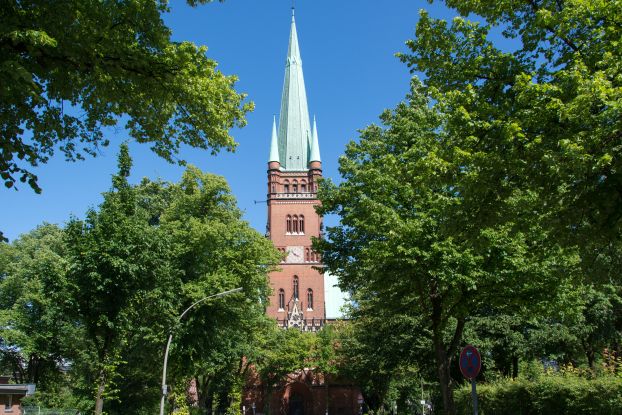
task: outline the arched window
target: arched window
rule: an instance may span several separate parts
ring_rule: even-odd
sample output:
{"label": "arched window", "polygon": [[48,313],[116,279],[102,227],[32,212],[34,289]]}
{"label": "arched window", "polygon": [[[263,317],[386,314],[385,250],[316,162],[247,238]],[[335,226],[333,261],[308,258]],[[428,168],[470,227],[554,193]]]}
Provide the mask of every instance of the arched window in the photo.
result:
{"label": "arched window", "polygon": [[298,217],[299,216],[295,215],[293,217],[292,223],[293,221],[293,227],[292,232],[294,233],[298,233],[299,231],[299,226]]}
{"label": "arched window", "polygon": [[288,233],[292,233],[292,217],[289,215],[287,215],[286,220],[286,232]]}
{"label": "arched window", "polygon": [[313,309],[313,290],[309,288],[307,291],[307,308],[309,309]]}
{"label": "arched window", "polygon": [[287,180],[285,180],[284,185],[284,191],[285,193],[289,193],[290,186],[289,185],[289,181]]}
{"label": "arched window", "polygon": [[299,297],[299,281],[297,276],[294,276],[293,281],[293,293],[294,299],[298,299]]}
{"label": "arched window", "polygon": [[298,193],[298,184],[297,180],[294,180],[293,183],[293,193]]}
{"label": "arched window", "polygon": [[301,181],[301,191],[302,193],[306,193],[307,189],[306,183],[303,179],[303,181]]}
{"label": "arched window", "polygon": [[299,216],[298,227],[298,232],[300,233],[304,233],[305,229],[304,224],[304,216],[302,215]]}
{"label": "arched window", "polygon": [[309,248],[306,248],[305,251],[305,261],[308,262],[310,261],[310,252]]}
{"label": "arched window", "polygon": [[284,310],[285,306],[285,294],[284,289],[279,289],[278,302],[279,300],[279,310]]}

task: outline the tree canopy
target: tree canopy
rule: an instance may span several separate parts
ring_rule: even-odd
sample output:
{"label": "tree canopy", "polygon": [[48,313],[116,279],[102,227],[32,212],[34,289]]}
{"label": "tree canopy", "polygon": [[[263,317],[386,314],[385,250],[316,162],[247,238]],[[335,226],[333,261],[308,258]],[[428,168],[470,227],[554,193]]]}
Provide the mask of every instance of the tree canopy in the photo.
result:
{"label": "tree canopy", "polygon": [[[494,205],[498,213],[489,216],[489,221],[510,221],[532,224],[536,222],[548,232],[547,241],[575,246],[581,249],[582,265],[587,275],[607,281],[619,277],[622,198],[619,192],[622,162],[620,142],[622,97],[620,68],[621,52],[619,46],[622,5],[621,1],[549,0],[501,1],[483,0],[461,1],[447,0],[446,4],[457,9],[461,16],[450,22],[432,18],[423,11],[416,32],[416,38],[406,43],[412,52],[400,55],[412,70],[424,73],[426,92],[446,117],[443,128],[448,138],[446,146],[460,153],[464,172],[480,190],[472,200],[483,208]],[[493,28],[501,29],[504,37],[515,40],[516,50],[505,50],[494,44],[489,35]],[[474,15],[483,17],[488,25],[467,20]],[[514,214],[509,214],[504,207],[514,205],[522,208]]]}
{"label": "tree canopy", "polygon": [[[72,218],[64,229],[50,225],[43,226],[10,244],[0,243],[0,367],[13,371],[17,380],[38,381],[38,392],[34,398],[45,405],[58,402],[61,388],[72,398],[63,404],[98,413],[154,413],[159,402],[162,360],[167,334],[173,333],[168,382],[184,394],[190,379],[196,379],[200,408],[211,408],[211,401],[218,397],[217,407],[226,409],[239,391],[248,367],[245,358],[257,355],[255,346],[269,331],[270,322],[263,312],[269,293],[267,275],[279,262],[280,254],[267,239],[245,222],[224,179],[189,166],[179,183],[144,180],[136,186],[128,182],[132,164],[126,144],[121,146],[118,169],[101,205],[88,211],[84,219]],[[180,323],[177,316],[188,306],[207,296],[241,286],[243,293],[201,303]]]}
{"label": "tree canopy", "polygon": [[341,219],[340,225],[326,229],[327,240],[315,242],[329,270],[339,276],[341,288],[353,292],[361,310],[373,315],[387,315],[391,310],[408,315],[420,316],[431,337],[437,372],[448,414],[452,412],[450,365],[462,337],[467,319],[489,308],[516,310],[527,308],[536,301],[552,295],[560,284],[560,278],[572,272],[573,256],[560,248],[552,252],[540,249],[544,233],[537,228],[514,232],[515,223],[491,223],[489,207],[468,203],[481,189],[484,184],[473,184],[465,170],[461,153],[447,144],[450,138],[441,130],[444,115],[432,106],[416,81],[407,101],[381,117],[387,128],[372,126],[363,131],[360,142],[351,142],[340,162],[340,171],[345,180],[337,186],[325,181],[319,192],[322,213],[338,213]]}
{"label": "tree canopy", "polygon": [[[253,105],[243,102],[245,96],[234,91],[236,76],[227,76],[218,71],[216,62],[206,57],[206,48],[187,42],[172,42],[170,29],[165,26],[161,15],[169,10],[166,0],[90,1],[9,0],[0,11],[0,175],[6,187],[13,187],[17,181],[26,182],[36,191],[40,191],[37,178],[32,169],[59,151],[69,160],[81,159],[87,154],[95,156],[100,147],[108,144],[104,129],[118,124],[122,116],[129,135],[138,142],[150,144],[153,151],[170,162],[176,159],[181,145],[188,145],[217,152],[221,149],[233,150],[236,145],[229,133],[231,127],[245,125],[244,115]],[[193,6],[210,0],[189,0]]]}
{"label": "tree canopy", "polygon": [[[359,308],[373,317],[395,312],[422,317],[431,335],[446,414],[453,413],[451,363],[469,320],[478,316],[540,314],[564,305],[563,296],[580,282],[587,285],[619,280],[621,208],[620,189],[620,151],[621,103],[619,51],[621,5],[620,1],[536,1],[448,0],[446,5],[456,8],[460,15],[451,22],[432,18],[423,10],[413,40],[406,42],[411,51],[399,56],[414,71],[423,73],[422,81],[414,80],[406,101],[381,116],[382,126],[371,125],[362,131],[360,141],[349,143],[339,165],[343,181],[338,185],[327,182],[320,188],[321,213],[340,215],[341,224],[326,230],[327,240],[315,242],[329,270],[340,277],[341,287],[353,292]],[[517,50],[504,50],[489,39],[492,28],[500,29],[505,37],[518,40]],[[485,18],[486,25],[469,19]]]}

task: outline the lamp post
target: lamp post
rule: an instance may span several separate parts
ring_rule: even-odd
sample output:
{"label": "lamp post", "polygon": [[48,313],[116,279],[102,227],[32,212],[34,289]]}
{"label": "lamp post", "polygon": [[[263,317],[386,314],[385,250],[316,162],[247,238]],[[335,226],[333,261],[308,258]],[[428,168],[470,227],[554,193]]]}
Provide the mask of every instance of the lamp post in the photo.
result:
{"label": "lamp post", "polygon": [[[168,393],[166,382],[166,378],[168,357],[171,341],[172,342],[173,333],[171,329],[168,339],[165,351],[163,366],[162,383],[162,391],[160,409],[160,415],[164,415],[164,407],[167,393]],[[210,299],[225,296],[242,290],[242,288],[240,287],[230,290],[229,290],[216,294],[205,297],[197,301],[191,305],[180,315],[178,319],[178,324],[182,320],[185,315],[193,308],[198,305]]]}

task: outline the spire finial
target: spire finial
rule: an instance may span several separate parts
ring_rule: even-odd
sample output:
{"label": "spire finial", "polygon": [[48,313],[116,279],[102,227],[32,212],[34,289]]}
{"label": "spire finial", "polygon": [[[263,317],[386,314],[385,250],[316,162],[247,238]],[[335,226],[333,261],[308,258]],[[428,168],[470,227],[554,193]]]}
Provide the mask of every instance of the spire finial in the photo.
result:
{"label": "spire finial", "polygon": [[311,140],[311,129],[301,59],[295,20],[292,15],[288,50],[281,103],[280,119],[278,133],[279,154],[281,159],[281,168],[285,171],[302,171],[307,169]]}
{"label": "spire finial", "polygon": [[310,153],[309,162],[321,162],[319,144],[319,140],[318,136],[316,118],[314,114],[313,119],[313,127],[311,140]]}
{"label": "spire finial", "polygon": [[278,138],[276,124],[276,115],[273,116],[273,121],[271,141],[270,152],[269,163],[272,162],[280,162],[279,152],[278,145]]}

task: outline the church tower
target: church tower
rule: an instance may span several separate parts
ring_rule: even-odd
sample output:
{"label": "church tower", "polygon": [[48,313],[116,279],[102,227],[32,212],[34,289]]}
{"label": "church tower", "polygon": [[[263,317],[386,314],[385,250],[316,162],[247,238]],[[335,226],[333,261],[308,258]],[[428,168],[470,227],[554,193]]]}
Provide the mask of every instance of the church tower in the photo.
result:
{"label": "church tower", "polygon": [[276,247],[285,254],[280,270],[269,275],[273,292],[267,312],[269,316],[274,317],[280,326],[286,328],[295,328],[307,331],[317,331],[324,323],[326,317],[324,299],[324,277],[315,267],[320,266],[320,257],[311,250],[311,237],[320,237],[322,220],[313,208],[319,204],[317,197],[317,183],[322,174],[318,136],[315,118],[311,127],[294,14],[293,9],[278,128],[274,119],[268,165],[268,190],[267,201],[268,213],[267,232]]}

